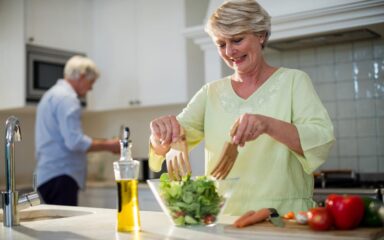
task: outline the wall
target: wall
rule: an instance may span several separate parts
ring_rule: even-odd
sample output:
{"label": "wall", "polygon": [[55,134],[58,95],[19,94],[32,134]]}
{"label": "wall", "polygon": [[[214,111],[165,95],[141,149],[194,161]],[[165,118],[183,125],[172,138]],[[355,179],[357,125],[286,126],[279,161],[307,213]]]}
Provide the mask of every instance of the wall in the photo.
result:
{"label": "wall", "polygon": [[15,158],[16,180],[16,186],[19,186],[20,184],[24,184],[30,187],[32,186],[32,177],[35,165],[34,154],[34,131],[35,115],[32,111],[28,112],[2,111],[0,113],[0,182],[1,190],[4,190],[3,186],[5,185],[5,161],[4,163],[5,157],[4,148],[5,144],[4,140],[5,136],[5,123],[7,118],[12,115],[16,116],[19,120],[21,124],[21,128],[22,142],[15,142]]}
{"label": "wall", "polygon": [[361,172],[384,172],[384,39],[371,41],[357,42],[314,48],[281,52],[268,51],[267,57],[272,65],[303,69],[309,74],[319,95],[331,116],[335,128],[336,144],[327,163],[321,168],[326,169],[351,169]]}

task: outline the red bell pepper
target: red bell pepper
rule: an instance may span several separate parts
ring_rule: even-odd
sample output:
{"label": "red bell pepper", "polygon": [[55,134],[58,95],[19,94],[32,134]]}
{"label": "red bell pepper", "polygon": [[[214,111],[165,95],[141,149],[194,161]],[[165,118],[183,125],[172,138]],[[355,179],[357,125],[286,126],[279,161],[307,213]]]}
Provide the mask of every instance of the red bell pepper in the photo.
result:
{"label": "red bell pepper", "polygon": [[361,197],[356,195],[342,195],[332,194],[327,196],[326,202],[326,207],[332,215],[334,220],[334,224],[337,229],[345,230],[352,229],[356,228],[359,224],[363,218],[364,214],[364,203]]}

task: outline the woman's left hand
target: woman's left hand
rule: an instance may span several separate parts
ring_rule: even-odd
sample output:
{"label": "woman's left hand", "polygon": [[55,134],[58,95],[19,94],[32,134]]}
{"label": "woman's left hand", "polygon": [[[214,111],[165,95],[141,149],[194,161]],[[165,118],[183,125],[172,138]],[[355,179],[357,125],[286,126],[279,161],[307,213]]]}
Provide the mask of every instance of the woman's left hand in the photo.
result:
{"label": "woman's left hand", "polygon": [[268,125],[268,121],[269,117],[263,116],[264,115],[252,114],[247,113],[242,115],[236,120],[235,125],[237,122],[238,126],[237,129],[233,136],[232,142],[241,146],[244,146],[246,142],[254,140],[259,136],[262,134],[267,132],[269,126]]}

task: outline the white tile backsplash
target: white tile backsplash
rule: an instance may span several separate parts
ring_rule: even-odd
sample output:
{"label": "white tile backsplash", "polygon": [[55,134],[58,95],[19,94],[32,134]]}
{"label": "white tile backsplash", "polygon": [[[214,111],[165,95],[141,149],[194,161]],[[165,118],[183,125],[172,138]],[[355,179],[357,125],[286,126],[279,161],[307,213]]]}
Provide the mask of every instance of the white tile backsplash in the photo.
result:
{"label": "white tile backsplash", "polygon": [[337,109],[336,102],[334,101],[323,101],[323,103],[328,112],[329,115],[331,119],[335,119],[337,114]]}
{"label": "white tile backsplash", "polygon": [[376,144],[377,148],[377,152],[379,156],[384,156],[384,137],[377,137],[377,141]]}
{"label": "white tile backsplash", "polygon": [[355,42],[353,45],[353,56],[354,60],[358,61],[361,60],[372,59],[373,57],[373,52],[372,47],[373,43],[370,41],[364,41],[362,42]]}
{"label": "white tile backsplash", "polygon": [[365,172],[369,173],[373,172],[377,172],[379,168],[379,164],[378,160],[376,156],[370,156],[368,157],[360,157],[358,161],[359,165],[359,172]]}
{"label": "white tile backsplash", "polygon": [[384,39],[364,41],[313,48],[281,52],[271,56],[273,63],[280,63],[286,67],[298,68],[308,73],[318,94],[327,110],[334,124],[336,141],[328,160],[320,169],[350,169],[363,172],[384,172]]}
{"label": "white tile backsplash", "polygon": [[354,63],[354,68],[355,66],[354,72],[358,74],[355,75],[359,81],[360,80],[372,79],[374,74],[374,64],[371,59],[368,61],[359,61]]}
{"label": "white tile backsplash", "polygon": [[334,65],[320,65],[316,67],[317,73],[317,81],[320,83],[327,82],[327,83],[336,81],[335,80],[334,67]]}
{"label": "white tile backsplash", "polygon": [[336,100],[336,84],[334,83],[326,83],[324,84],[317,84],[314,86],[320,98],[324,101],[332,101]]}
{"label": "white tile backsplash", "polygon": [[339,159],[336,157],[334,157],[330,156],[326,162],[319,168],[322,169],[338,169],[339,167]]}
{"label": "white tile backsplash", "polygon": [[338,136],[339,137],[356,137],[357,135],[356,120],[354,119],[347,119],[345,120],[340,120],[337,122]]}
{"label": "white tile backsplash", "polygon": [[377,154],[377,138],[375,137],[361,137],[356,139],[358,139],[357,145],[358,147],[358,152],[359,156],[376,156]]}
{"label": "white tile backsplash", "polygon": [[375,59],[382,58],[380,59],[384,58],[384,40],[382,39],[377,40],[373,41],[373,51],[374,57]]}
{"label": "white tile backsplash", "polygon": [[336,98],[339,100],[353,100],[355,97],[355,83],[352,81],[345,81],[343,82],[337,82],[336,85]]}
{"label": "white tile backsplash", "polygon": [[316,64],[315,49],[313,48],[309,48],[305,49],[299,50],[299,65],[303,67],[309,66],[313,66]]}
{"label": "white tile backsplash", "polygon": [[338,138],[339,146],[339,155],[342,156],[349,157],[353,157],[358,155],[357,138]]}
{"label": "white tile backsplash", "polygon": [[335,62],[350,62],[353,60],[352,43],[346,43],[348,44],[336,45],[334,49]]}
{"label": "white tile backsplash", "polygon": [[302,67],[301,70],[302,70],[308,74],[311,79],[313,83],[315,83],[319,82],[318,79],[318,75],[317,66],[313,66],[309,67]]}
{"label": "white tile backsplash", "polygon": [[364,99],[365,98],[373,98],[377,97],[377,95],[375,87],[375,82],[372,80],[360,80],[358,81],[357,82],[358,88],[355,90],[357,90],[355,94],[356,98]]}
{"label": "white tile backsplash", "polygon": [[379,167],[378,171],[380,172],[384,172],[384,156],[378,156],[378,161]]}
{"label": "white tile backsplash", "polygon": [[377,122],[375,118],[359,118],[361,119],[357,119],[357,136],[360,137],[370,137],[375,136],[377,135],[377,131],[376,122]]}
{"label": "white tile backsplash", "polygon": [[[382,117],[377,117],[376,119],[375,117],[376,123],[376,132],[377,136],[382,137],[384,137],[384,118]],[[383,147],[384,149],[384,146]]]}
{"label": "white tile backsplash", "polygon": [[352,169],[358,171],[359,169],[359,165],[358,158],[356,157],[340,157],[339,160],[339,168],[342,169]]}
{"label": "white tile backsplash", "polygon": [[359,117],[374,117],[376,116],[376,112],[375,110],[376,108],[374,99],[359,99],[355,101],[356,105],[356,116]]}
{"label": "white tile backsplash", "polygon": [[353,101],[344,100],[340,100],[336,102],[337,104],[337,118],[340,119],[351,118],[355,118],[356,116],[356,109],[355,102]]}
{"label": "white tile backsplash", "polygon": [[287,51],[282,53],[282,62],[283,66],[290,68],[298,68],[299,66],[299,59],[298,52],[296,51]]}
{"label": "white tile backsplash", "polygon": [[353,80],[354,72],[354,66],[352,62],[348,62],[346,63],[337,63],[335,66],[335,75],[336,81],[350,81],[352,78]]}
{"label": "white tile backsplash", "polygon": [[384,117],[384,99],[383,97],[375,100],[376,114],[379,117]]}
{"label": "white tile backsplash", "polygon": [[333,47],[331,46],[327,46],[323,47],[318,47],[316,50],[316,60],[317,64],[323,65],[324,64],[333,64],[334,62],[334,54]]}

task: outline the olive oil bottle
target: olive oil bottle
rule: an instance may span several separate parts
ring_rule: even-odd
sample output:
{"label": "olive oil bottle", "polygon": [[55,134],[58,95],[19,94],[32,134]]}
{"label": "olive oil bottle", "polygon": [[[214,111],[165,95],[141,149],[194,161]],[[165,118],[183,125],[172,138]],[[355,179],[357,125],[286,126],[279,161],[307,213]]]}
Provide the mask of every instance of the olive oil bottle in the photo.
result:
{"label": "olive oil bottle", "polygon": [[124,130],[124,134],[121,140],[120,139],[121,153],[120,160],[115,162],[114,163],[114,168],[115,178],[117,185],[117,231],[122,232],[126,232],[139,231],[141,228],[140,219],[140,215],[138,197],[138,185],[139,165],[139,161],[132,159],[131,154],[131,142],[129,139],[129,129],[127,126]]}
{"label": "olive oil bottle", "polygon": [[127,232],[140,230],[140,217],[139,213],[138,190],[138,180],[132,179],[127,179],[129,180],[123,179],[125,180],[117,180],[118,202],[117,230],[121,232]]}

